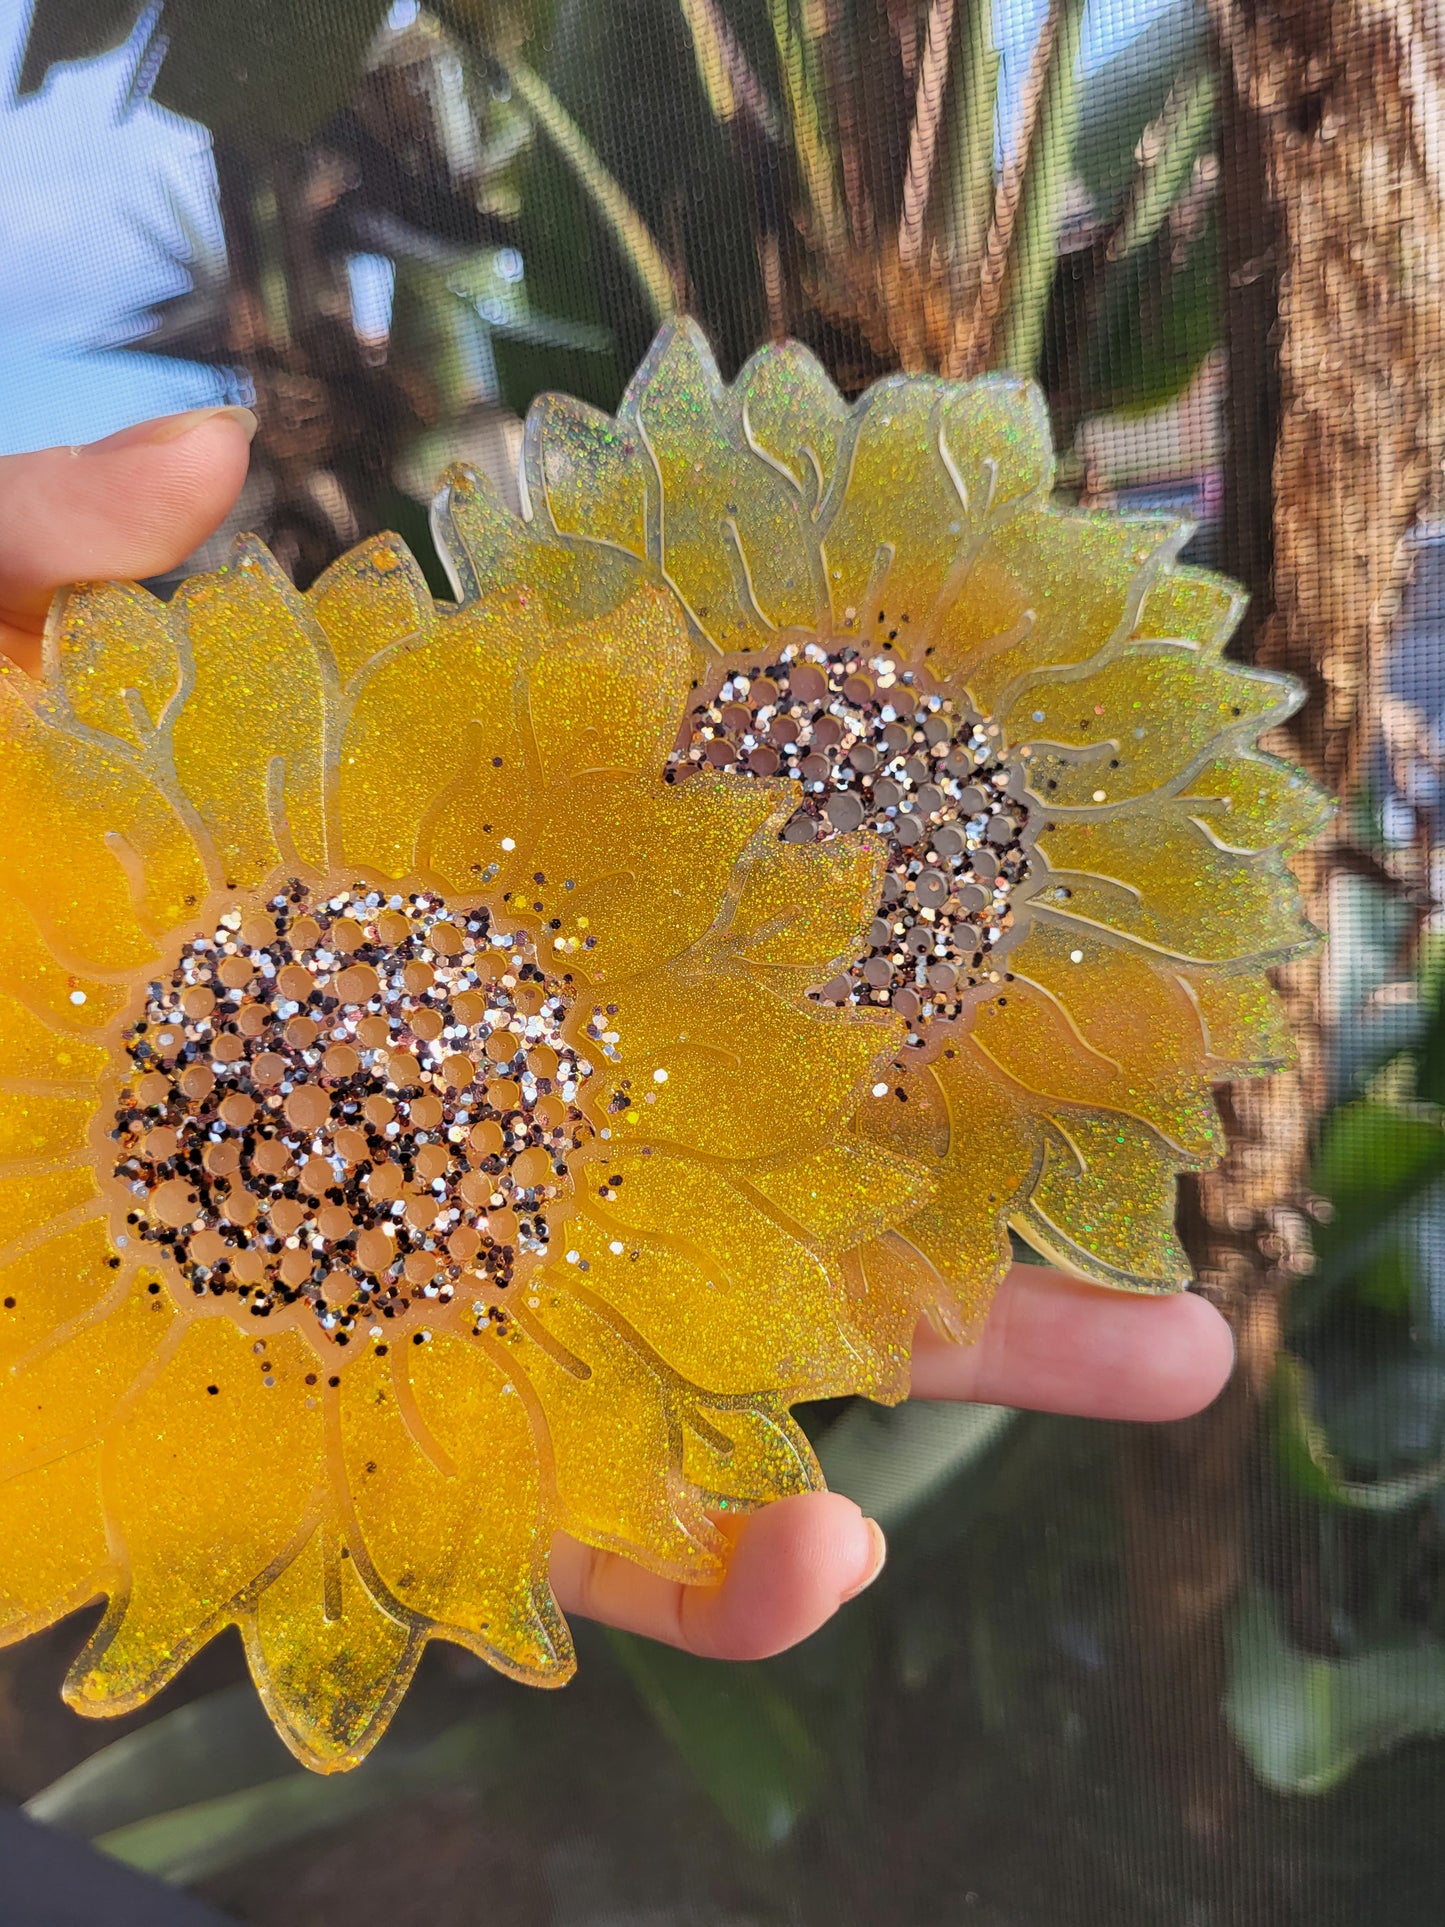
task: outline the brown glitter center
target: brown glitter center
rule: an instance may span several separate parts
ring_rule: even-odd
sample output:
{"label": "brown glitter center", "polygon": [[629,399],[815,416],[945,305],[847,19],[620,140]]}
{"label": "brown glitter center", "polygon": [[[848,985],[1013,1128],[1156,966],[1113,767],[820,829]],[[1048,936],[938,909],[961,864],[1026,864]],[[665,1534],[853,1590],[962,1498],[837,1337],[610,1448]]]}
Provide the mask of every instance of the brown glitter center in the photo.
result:
{"label": "brown glitter center", "polygon": [[793,776],[803,785],[804,800],[782,833],[788,842],[810,842],[865,828],[884,838],[888,854],[881,899],[864,954],[819,991],[824,1000],[839,1004],[889,1005],[910,1023],[910,1043],[919,1045],[930,1022],[959,1015],[969,998],[1003,981],[1002,961],[1021,924],[1020,909],[1038,882],[1036,806],[1027,794],[1025,769],[1000,750],[998,727],[946,692],[925,689],[920,678],[887,653],[868,658],[859,647],[788,646],[767,666],[734,671],[691,710],[670,763],[674,780],[702,767],[762,777]]}
{"label": "brown glitter center", "polygon": [[508,1288],[546,1255],[559,1200],[571,1190],[566,1159],[592,1132],[578,1102],[592,1068],[562,1036],[570,999],[536,964],[527,934],[500,931],[486,908],[452,908],[433,892],[388,893],[361,883],[323,893],[291,880],[261,903],[235,903],[183,948],[169,979],[150,983],[123,1042],[127,1060],[113,1121],[114,1175],[130,1199],[121,1239],[166,1257],[173,1286],[226,1300],[249,1325],[298,1307],[315,1333],[339,1345],[386,1333],[388,1320],[456,1304],[476,1332],[505,1325]]}

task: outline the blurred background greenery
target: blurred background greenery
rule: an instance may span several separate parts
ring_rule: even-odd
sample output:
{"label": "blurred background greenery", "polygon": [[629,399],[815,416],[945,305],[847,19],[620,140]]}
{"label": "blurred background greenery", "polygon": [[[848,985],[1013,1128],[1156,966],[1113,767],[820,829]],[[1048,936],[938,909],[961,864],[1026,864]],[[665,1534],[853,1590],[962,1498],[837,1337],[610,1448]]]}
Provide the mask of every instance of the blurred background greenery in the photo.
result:
{"label": "blurred background greenery", "polygon": [[[799,1652],[728,1669],[583,1627],[580,1680],[562,1696],[524,1694],[462,1654],[433,1649],[393,1731],[365,1769],[334,1782],[302,1774],[271,1733],[230,1645],[214,1647],[143,1718],[97,1729],[65,1713],[56,1694],[73,1627],[0,1658],[0,1791],[127,1862],[272,1926],[957,1921],[1012,1927],[1191,1927],[1437,1921],[1445,1691],[1445,944],[1439,925],[1443,546],[1427,523],[1414,538],[1414,581],[1356,727],[1352,803],[1312,898],[1334,934],[1329,965],[1305,986],[1310,1042],[1295,1176],[1260,1208],[1238,1185],[1184,1203],[1204,1279],[1240,1322],[1242,1376],[1216,1411],[1166,1432],[967,1409],[828,1406],[806,1415],[830,1480],[885,1525],[893,1551],[881,1583]],[[167,190],[143,276],[117,300],[131,320],[79,345],[256,400],[262,425],[238,523],[259,528],[302,584],[361,533],[396,527],[437,572],[425,521],[432,480],[460,456],[513,492],[521,413],[538,391],[559,386],[610,408],[661,317],[697,314],[730,373],[762,339],[801,336],[851,393],[892,368],[1035,374],[1053,413],[1064,489],[1083,501],[1173,505],[1201,521],[1194,548],[1261,587],[1258,521],[1272,518],[1268,459],[1240,478],[1241,422],[1277,423],[1279,254],[1243,230],[1279,177],[1255,172],[1222,7],[1195,0],[1040,0],[432,0],[41,0],[18,11],[10,118],[52,109],[50,137],[104,147],[105,129],[63,120],[66,89],[104,71],[115,125],[209,131],[207,201]],[[1244,1285],[1210,1240],[1228,1232],[1248,1258]],[[1273,303],[1262,331],[1241,308],[1261,284]]]}

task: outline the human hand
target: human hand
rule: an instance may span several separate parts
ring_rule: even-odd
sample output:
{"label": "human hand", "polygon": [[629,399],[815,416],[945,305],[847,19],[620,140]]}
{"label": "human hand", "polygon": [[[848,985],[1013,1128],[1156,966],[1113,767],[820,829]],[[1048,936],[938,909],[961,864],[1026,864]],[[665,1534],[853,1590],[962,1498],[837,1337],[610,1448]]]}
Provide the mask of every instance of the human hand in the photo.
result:
{"label": "human hand", "polygon": [[[172,568],[212,533],[231,509],[244,479],[253,420],[245,410],[213,410],[142,424],[87,447],[0,458],[0,648],[28,670],[37,667],[46,610],[55,588],[72,579],[150,576]],[[1120,1294],[1082,1284],[1048,1268],[1019,1265],[1008,1275],[977,1344],[953,1346],[922,1325],[915,1341],[913,1395],[974,1400],[1092,1417],[1159,1421],[1187,1416],[1213,1400],[1229,1375],[1233,1347],[1227,1324],[1208,1301],[1193,1295],[1158,1298]],[[843,1494],[817,1493],[786,1499],[723,1526],[735,1539],[727,1574],[718,1586],[685,1586],[650,1575],[620,1556],[561,1539],[554,1548],[552,1581],[563,1608],[709,1656],[739,1659],[767,1656],[804,1639],[876,1576],[884,1560],[882,1532]]]}

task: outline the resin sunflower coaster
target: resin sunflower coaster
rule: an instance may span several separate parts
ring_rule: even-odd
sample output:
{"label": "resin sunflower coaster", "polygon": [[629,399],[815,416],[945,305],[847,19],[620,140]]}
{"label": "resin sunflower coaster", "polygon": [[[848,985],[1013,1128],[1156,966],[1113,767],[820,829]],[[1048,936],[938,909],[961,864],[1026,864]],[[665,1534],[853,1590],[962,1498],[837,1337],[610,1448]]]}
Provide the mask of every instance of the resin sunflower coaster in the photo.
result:
{"label": "resin sunflower coaster", "polygon": [[207,1639],[234,1622],[270,1713],[301,1760],[326,1770],[354,1764],[382,1732],[429,1636],[456,1640],[520,1679],[555,1685],[574,1664],[546,1573],[557,1529],[685,1580],[716,1578],[726,1543],[709,1514],[817,1486],[819,1469],[788,1408],[802,1397],[905,1389],[910,1308],[869,1290],[868,1251],[932,1186],[919,1164],[863,1143],[848,1118],[903,1034],[896,1015],[823,1005],[808,996],[856,954],[881,885],[877,839],[803,847],[783,840],[796,789],[714,775],[678,789],[663,772],[693,677],[692,642],[674,600],[647,582],[575,583],[548,562],[529,588],[438,612],[411,558],[384,539],[350,554],[302,597],[256,543],[163,606],[135,586],[80,586],[56,608],[41,680],[1,673],[0,1054],[0,1635],[13,1640],[104,1594],[109,1608],[66,1685],[79,1711],[121,1713],[157,1692]]}
{"label": "resin sunflower coaster", "polygon": [[[609,579],[622,561],[672,596],[693,637],[699,667],[667,765],[679,794],[719,773],[803,786],[783,838],[798,848],[828,847],[861,830],[884,843],[885,870],[865,942],[815,996],[835,1008],[891,1011],[908,1035],[854,1121],[873,1147],[925,1163],[936,1189],[867,1264],[879,1290],[904,1294],[957,1337],[975,1330],[1009,1261],[1008,1226],[1067,1269],[1110,1285],[1167,1292],[1189,1277],[1174,1229],[1176,1175],[1217,1162],[1224,1145],[1210,1086],[1288,1063],[1292,1045],[1264,973],[1314,939],[1285,860],[1325,820],[1327,800],[1297,769],[1258,750],[1258,737],[1299,707],[1297,684],[1223,659],[1243,598],[1224,578],[1177,563],[1189,524],[1055,508],[1048,421],[1037,389],[1012,379],[889,378],[850,408],[800,346],[767,347],[726,388],[696,327],[682,322],[661,334],[613,420],[559,396],[533,405],[523,455],[529,541],[548,540]],[[499,556],[514,546],[499,510],[459,512],[454,497],[439,504],[441,531],[485,528]]]}

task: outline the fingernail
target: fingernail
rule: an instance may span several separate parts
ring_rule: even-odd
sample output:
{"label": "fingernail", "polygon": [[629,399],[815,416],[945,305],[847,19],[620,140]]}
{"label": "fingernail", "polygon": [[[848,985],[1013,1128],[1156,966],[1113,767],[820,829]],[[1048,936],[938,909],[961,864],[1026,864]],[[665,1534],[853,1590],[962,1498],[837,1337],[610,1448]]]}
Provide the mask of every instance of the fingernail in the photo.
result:
{"label": "fingernail", "polygon": [[867,1589],[878,1577],[886,1563],[887,1547],[885,1536],[875,1520],[865,1517],[863,1522],[867,1529],[869,1540],[869,1551],[866,1563],[855,1583],[841,1594],[843,1603],[852,1599]]}
{"label": "fingernail", "polygon": [[232,405],[191,410],[137,423],[84,447],[82,453],[103,453],[137,446],[162,444],[179,440],[206,422],[227,417],[242,428],[249,442],[254,436],[258,426],[257,416],[249,408]]}

